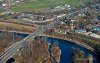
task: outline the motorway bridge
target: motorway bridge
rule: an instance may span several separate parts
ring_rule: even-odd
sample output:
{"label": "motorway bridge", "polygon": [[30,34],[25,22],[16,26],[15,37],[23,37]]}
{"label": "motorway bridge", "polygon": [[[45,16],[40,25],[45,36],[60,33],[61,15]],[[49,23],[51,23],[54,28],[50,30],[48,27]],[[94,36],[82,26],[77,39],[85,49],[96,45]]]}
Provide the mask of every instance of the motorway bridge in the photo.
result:
{"label": "motorway bridge", "polygon": [[8,48],[4,51],[5,52],[1,54],[0,57],[0,63],[6,63],[6,61],[12,57],[14,57],[12,56],[16,53],[17,49],[20,49],[26,45],[24,44],[28,44],[26,43],[33,41],[35,37],[36,37],[42,33],[43,32],[54,27],[59,25],[60,23],[60,19],[64,17],[68,18],[74,16],[78,14],[78,13],[85,12],[89,11],[90,9],[91,8],[88,7],[84,8],[80,10],[70,13],[67,15],[65,15],[54,17],[52,22],[47,25],[39,27],[39,29],[28,36],[22,40],[13,44]]}

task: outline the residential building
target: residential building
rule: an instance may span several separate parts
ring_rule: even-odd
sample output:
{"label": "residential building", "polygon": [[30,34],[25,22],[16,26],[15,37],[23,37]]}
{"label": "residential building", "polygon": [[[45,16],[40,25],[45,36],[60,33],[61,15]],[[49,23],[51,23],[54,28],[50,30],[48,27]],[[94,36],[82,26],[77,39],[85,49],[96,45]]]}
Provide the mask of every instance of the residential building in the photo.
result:
{"label": "residential building", "polygon": [[100,38],[100,35],[93,33],[90,34],[91,37]]}
{"label": "residential building", "polygon": [[86,29],[77,29],[79,30],[74,30],[74,32],[79,33],[85,33],[86,31]]}

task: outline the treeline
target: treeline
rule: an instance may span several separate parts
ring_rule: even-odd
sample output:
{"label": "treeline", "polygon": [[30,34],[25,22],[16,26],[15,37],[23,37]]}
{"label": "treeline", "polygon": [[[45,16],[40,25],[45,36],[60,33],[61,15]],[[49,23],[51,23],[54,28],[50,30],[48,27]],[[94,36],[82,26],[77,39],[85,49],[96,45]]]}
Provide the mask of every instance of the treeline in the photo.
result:
{"label": "treeline", "polygon": [[74,33],[68,32],[65,34],[60,33],[56,32],[53,30],[49,30],[43,33],[49,35],[56,37],[61,38],[73,39],[72,40],[84,43],[94,48],[96,44],[100,45],[99,43],[100,43],[98,38],[98,40],[94,38],[93,40],[93,37],[90,37],[79,34],[72,32]]}
{"label": "treeline", "polygon": [[16,61],[16,63],[56,63],[56,62],[53,56],[51,56],[48,50],[49,50],[49,46],[48,42],[44,42],[44,40],[38,37],[39,38],[35,38],[34,41],[33,41],[29,43],[25,43],[25,46],[21,49],[19,51],[14,57],[14,58]]}

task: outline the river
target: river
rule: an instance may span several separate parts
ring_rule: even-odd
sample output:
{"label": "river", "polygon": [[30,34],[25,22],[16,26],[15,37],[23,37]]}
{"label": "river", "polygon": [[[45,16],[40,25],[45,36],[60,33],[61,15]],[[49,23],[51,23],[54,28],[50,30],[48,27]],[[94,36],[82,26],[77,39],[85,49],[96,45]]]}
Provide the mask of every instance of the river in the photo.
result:
{"label": "river", "polygon": [[58,42],[59,45],[58,45],[61,50],[61,54],[60,63],[71,63],[71,56],[73,48],[77,48],[85,52],[85,55],[92,54],[94,58],[94,59],[93,63],[100,63],[95,55],[96,54],[94,54],[90,51],[85,48],[78,45],[65,40],[58,39],[56,38],[52,38],[48,37],[48,43],[49,41],[52,45],[54,41],[55,42]]}
{"label": "river", "polygon": [[[77,48],[85,52],[85,55],[92,54],[94,59],[93,62],[94,63],[100,63],[96,56],[95,55],[95,54],[83,47],[76,44],[72,43],[69,41],[64,40],[55,38],[47,37],[47,41],[51,43],[51,46],[54,42],[58,42],[58,45],[61,50],[61,54],[60,63],[71,63],[71,58],[72,50],[73,48]],[[15,33],[12,34],[15,34],[19,36],[24,37],[28,36],[28,34],[22,34],[13,32]],[[11,33],[11,32],[10,31],[10,33]]]}

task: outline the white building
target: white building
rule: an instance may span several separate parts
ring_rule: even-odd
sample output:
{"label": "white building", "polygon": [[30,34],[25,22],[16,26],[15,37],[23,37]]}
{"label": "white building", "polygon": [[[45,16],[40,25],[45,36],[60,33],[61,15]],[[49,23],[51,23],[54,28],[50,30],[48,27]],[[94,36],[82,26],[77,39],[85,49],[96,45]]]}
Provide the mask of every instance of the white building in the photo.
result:
{"label": "white building", "polygon": [[92,33],[89,35],[96,38],[100,38],[100,35],[93,33]]}
{"label": "white building", "polygon": [[88,32],[84,29],[77,29],[79,30],[74,30],[74,32],[79,33],[83,33]]}

